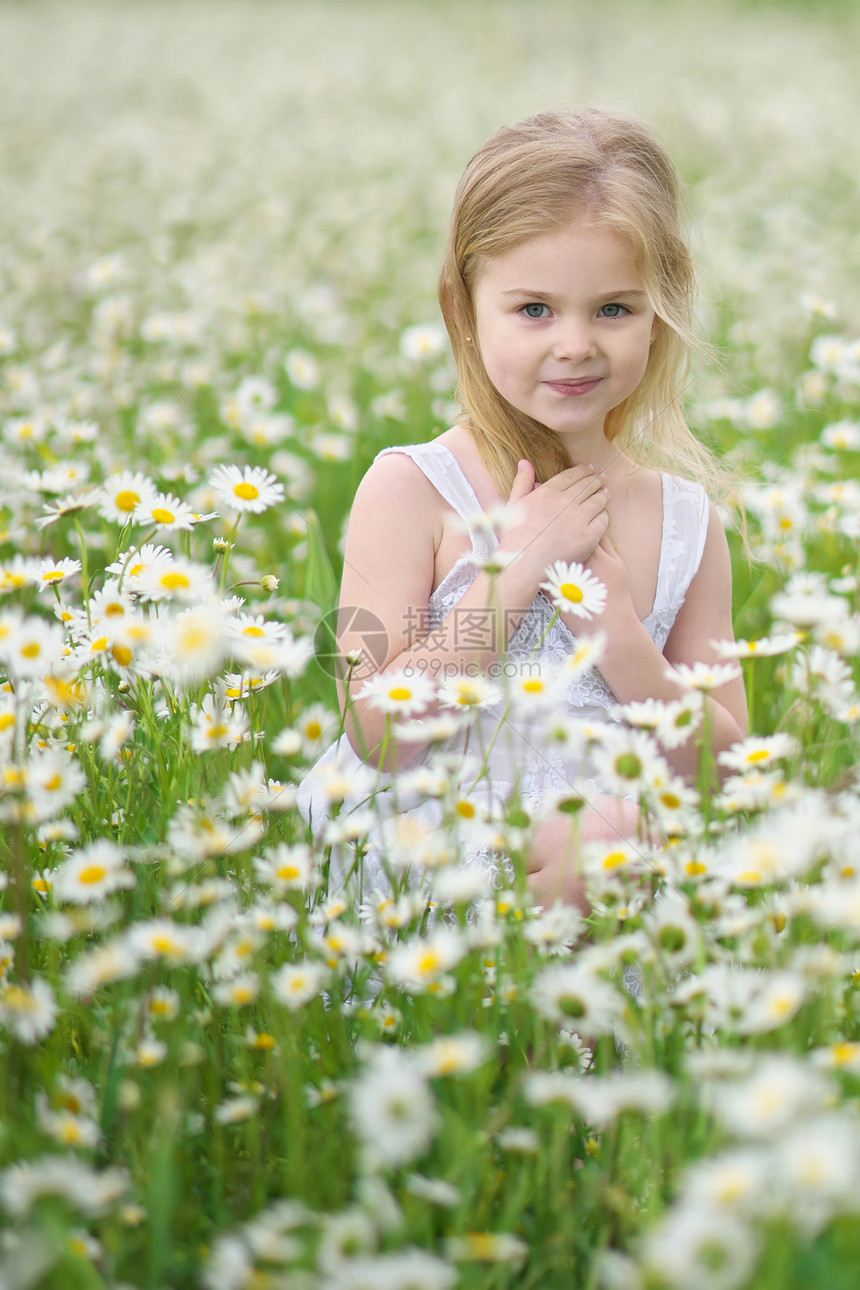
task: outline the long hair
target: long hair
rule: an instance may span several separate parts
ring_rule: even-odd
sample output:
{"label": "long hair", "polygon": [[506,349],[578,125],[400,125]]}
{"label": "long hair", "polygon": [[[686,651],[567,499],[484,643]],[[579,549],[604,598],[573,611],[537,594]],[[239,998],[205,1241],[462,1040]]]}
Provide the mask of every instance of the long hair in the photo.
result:
{"label": "long hair", "polygon": [[562,226],[581,213],[592,223],[613,229],[629,240],[656,318],[646,372],[636,390],[606,416],[605,435],[639,463],[668,468],[720,490],[728,474],[690,431],[680,405],[692,348],[706,348],[695,334],[693,318],[694,268],[685,237],[681,184],[675,165],[647,125],[626,114],[590,108],[575,112],[542,113],[495,133],[470,161],[458,185],[439,285],[439,298],[459,374],[458,397],[463,410],[461,421],[472,430],[484,463],[503,497],[509,494],[519,458],[531,459],[540,483],[571,464],[566,449],[554,431],[514,408],[491,384],[480,355],[473,302],[474,283],[485,260]]}

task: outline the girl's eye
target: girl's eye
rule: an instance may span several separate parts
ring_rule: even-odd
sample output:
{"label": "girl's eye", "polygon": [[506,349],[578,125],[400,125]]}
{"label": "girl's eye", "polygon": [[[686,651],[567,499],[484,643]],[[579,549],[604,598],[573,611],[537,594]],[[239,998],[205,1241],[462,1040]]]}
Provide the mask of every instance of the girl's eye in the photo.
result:
{"label": "girl's eye", "polygon": [[535,319],[549,316],[550,311],[548,306],[542,303],[534,302],[523,306],[521,312],[527,317]]}
{"label": "girl's eye", "polygon": [[628,312],[625,306],[617,303],[608,303],[601,308],[601,314],[606,317],[613,318],[619,317]]}

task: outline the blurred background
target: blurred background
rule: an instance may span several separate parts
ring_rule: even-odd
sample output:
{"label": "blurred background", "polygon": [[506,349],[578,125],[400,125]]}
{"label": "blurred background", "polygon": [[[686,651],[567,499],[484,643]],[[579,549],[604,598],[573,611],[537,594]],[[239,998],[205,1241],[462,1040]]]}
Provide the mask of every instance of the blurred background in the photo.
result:
{"label": "blurred background", "polygon": [[71,308],[62,298],[93,260],[122,250],[129,275],[147,265],[145,290],[159,303],[234,304],[257,292],[260,306],[289,318],[308,287],[324,285],[369,309],[382,330],[436,317],[434,289],[441,242],[455,180],[471,153],[495,127],[543,108],[588,102],[633,110],[656,125],[689,181],[700,233],[706,322],[713,335],[741,321],[763,375],[773,380],[786,337],[806,332],[799,301],[805,292],[823,294],[855,321],[858,278],[857,187],[860,164],[857,6],[850,3],[700,3],[681,0],[486,0],[365,0],[268,3],[255,0],[177,0],[134,3],[80,0],[75,3],[4,4],[0,10],[0,212],[3,315],[14,312],[19,291],[56,291],[55,310]]}

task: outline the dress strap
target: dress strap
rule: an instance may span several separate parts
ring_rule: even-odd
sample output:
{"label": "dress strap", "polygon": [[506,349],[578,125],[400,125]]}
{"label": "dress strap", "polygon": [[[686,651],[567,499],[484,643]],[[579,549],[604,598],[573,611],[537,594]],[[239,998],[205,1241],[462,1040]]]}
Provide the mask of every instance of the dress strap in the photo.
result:
{"label": "dress strap", "polygon": [[680,605],[700,565],[707,535],[709,516],[709,505],[706,492],[700,484],[663,473],[664,539],[655,605]]}
{"label": "dress strap", "polygon": [[454,454],[443,444],[432,441],[424,444],[393,446],[382,450],[374,460],[393,452],[405,454],[412,458],[443,498],[462,519],[471,539],[474,553],[483,556],[491,554],[496,548],[498,542],[489,525],[475,493]]}

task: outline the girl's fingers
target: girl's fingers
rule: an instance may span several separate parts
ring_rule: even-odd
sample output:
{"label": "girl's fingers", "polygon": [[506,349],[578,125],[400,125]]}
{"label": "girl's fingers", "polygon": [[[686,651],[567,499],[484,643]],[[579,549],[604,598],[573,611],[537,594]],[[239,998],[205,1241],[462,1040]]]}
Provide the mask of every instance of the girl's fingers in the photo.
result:
{"label": "girl's fingers", "polygon": [[518,464],[518,468],[509,497],[510,502],[516,501],[529,494],[535,487],[535,474],[533,464],[524,458]]}

